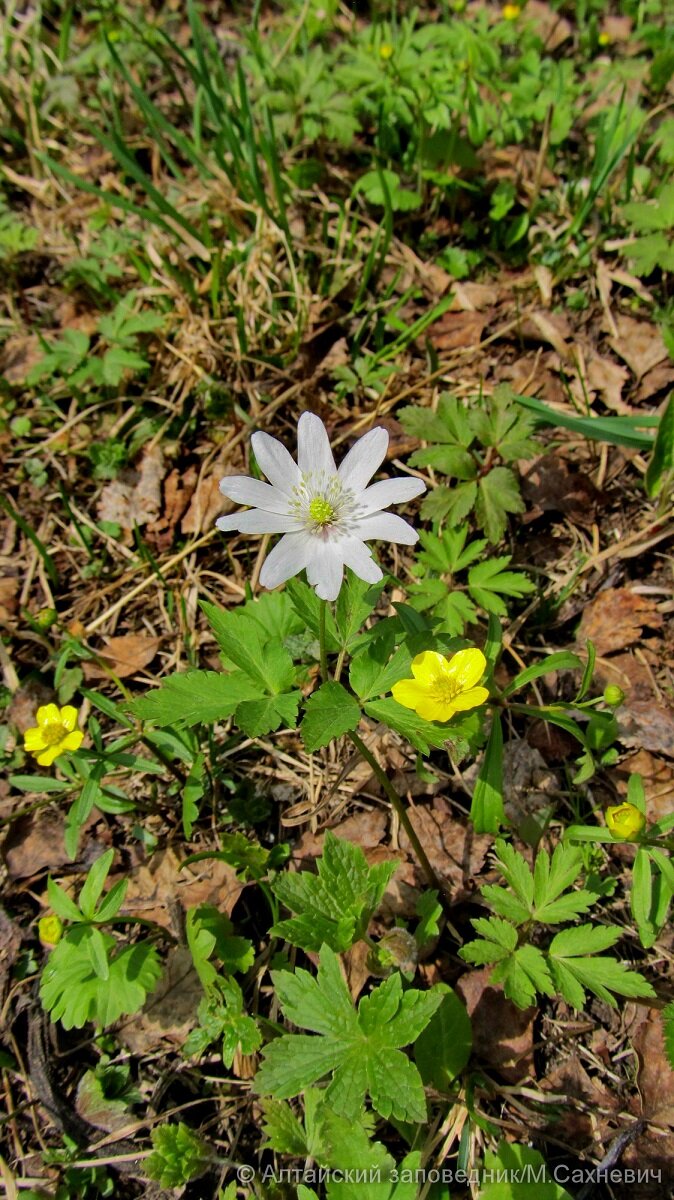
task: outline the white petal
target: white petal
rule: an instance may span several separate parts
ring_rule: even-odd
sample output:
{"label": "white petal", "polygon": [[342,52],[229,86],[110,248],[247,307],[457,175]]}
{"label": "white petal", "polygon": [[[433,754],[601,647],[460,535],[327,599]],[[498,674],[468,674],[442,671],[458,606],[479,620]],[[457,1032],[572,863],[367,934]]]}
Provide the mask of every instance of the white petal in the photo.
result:
{"label": "white petal", "polygon": [[288,534],[280,539],[266,558],[260,573],[260,583],[266,588],[271,589],[284,582],[304,569],[309,558],[311,537],[302,532]]}
{"label": "white petal", "polygon": [[222,530],[231,530],[235,529],[242,533],[287,533],[296,531],[301,528],[300,522],[293,515],[269,512],[261,509],[252,509],[247,511],[233,514],[218,518],[215,525]]}
{"label": "white petal", "polygon": [[344,563],[348,567],[361,579],[369,583],[376,583],[383,578],[383,573],[374,560],[370,551],[364,543],[357,538],[349,538],[342,541],[340,547]]}
{"label": "white petal", "polygon": [[221,481],[219,486],[221,493],[236,503],[253,506],[270,512],[287,514],[289,503],[288,496],[277,488],[263,482],[247,476],[227,476]]}
{"label": "white petal", "polygon": [[383,461],[388,447],[389,437],[388,433],[384,428],[378,427],[371,430],[358,440],[346,455],[339,468],[338,474],[345,487],[357,492],[362,491]]}
{"label": "white petal", "polygon": [[355,535],[363,540],[378,539],[403,544],[414,544],[418,539],[418,534],[410,524],[397,515],[385,512],[377,512],[354,521],[354,528]]}
{"label": "white petal", "polygon": [[312,413],[306,412],[301,415],[298,425],[298,462],[300,473],[305,474],[311,472],[322,472],[328,475],[333,475],[337,472],[326,429],[319,417]]}
{"label": "white petal", "polygon": [[324,541],[317,537],[312,537],[311,542],[310,557],[307,566],[307,580],[315,589],[316,594],[323,600],[335,600],[339,593],[343,579],[343,570],[342,543],[331,541]]}
{"label": "white petal", "polygon": [[251,436],[251,443],[257,462],[270,483],[288,495],[300,481],[300,472],[297,465],[286,448],[280,441],[263,432],[257,431]]}
{"label": "white petal", "polygon": [[365,490],[359,498],[359,512],[366,514],[386,508],[390,505],[403,503],[419,495],[426,490],[426,485],[422,480],[412,477],[397,477],[392,479],[383,480],[372,485]]}

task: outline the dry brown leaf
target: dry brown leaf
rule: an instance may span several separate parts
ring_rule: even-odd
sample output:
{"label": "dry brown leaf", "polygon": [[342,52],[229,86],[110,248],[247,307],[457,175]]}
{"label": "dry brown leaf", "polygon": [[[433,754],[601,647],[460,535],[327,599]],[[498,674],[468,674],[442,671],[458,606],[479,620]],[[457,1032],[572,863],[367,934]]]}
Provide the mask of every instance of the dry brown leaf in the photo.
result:
{"label": "dry brown leaf", "polygon": [[639,1059],[639,1069],[637,1080],[643,1103],[644,1114],[651,1122],[674,1127],[674,1072],[669,1064],[665,1046],[663,1020],[661,1012],[651,1009],[632,1038],[633,1044]]}
{"label": "dry brown leaf", "polygon": [[4,344],[0,356],[0,374],[11,384],[22,384],[33,367],[43,358],[45,353],[37,335],[18,334],[7,339]]}
{"label": "dry brown leaf", "polygon": [[642,379],[635,396],[635,402],[640,403],[651,400],[659,393],[669,389],[674,383],[674,367],[668,362],[664,362],[647,372]]}
{"label": "dry brown leaf", "polygon": [[522,519],[527,523],[540,517],[546,512],[561,513],[577,524],[588,526],[595,521],[597,507],[602,497],[589,476],[580,471],[572,470],[564,459],[554,454],[548,454],[539,459],[532,465],[522,483],[522,493],[530,508]]}
{"label": "dry brown leaf", "polygon": [[[474,834],[473,828],[456,819],[447,801],[441,796],[434,796],[431,808],[426,805],[411,806],[408,811],[410,819],[435,871],[450,883],[455,901],[467,898],[475,892],[477,878],[493,840],[487,835]],[[401,829],[399,841],[401,848],[416,866],[416,858],[405,833]]]}
{"label": "dry brown leaf", "polygon": [[[640,748],[623,766],[630,774],[637,773],[641,776],[644,788],[648,821],[656,822],[671,814],[674,809],[674,767],[657,756],[644,749]],[[627,780],[620,782],[620,791],[627,792]]]}
{"label": "dry brown leaf", "polygon": [[607,15],[602,18],[601,27],[601,32],[607,35],[611,43],[626,42],[630,40],[632,34],[633,24],[632,18],[628,16]]}
{"label": "dry brown leaf", "polygon": [[[122,636],[106,638],[104,647],[97,652],[116,676],[123,679],[140,671],[152,661],[156,654],[161,639],[145,634],[130,634]],[[84,678],[93,679],[108,677],[105,667],[93,662],[83,662]]]}
{"label": "dry brown leaf", "polygon": [[585,607],[577,634],[577,640],[582,646],[588,638],[592,640],[600,657],[629,646],[640,640],[644,627],[659,629],[664,621],[653,600],[624,588],[611,588],[602,591]]}
{"label": "dry brown leaf", "polygon": [[472,1024],[474,1053],[489,1065],[490,1070],[496,1070],[510,1082],[517,1082],[533,1073],[533,1020],[537,1010],[533,1007],[521,1010],[505,997],[501,988],[489,984],[492,967],[486,967],[478,970],[471,970],[462,975],[456,984],[456,991],[464,1001]]}
{"label": "dry brown leaf", "polygon": [[550,344],[564,362],[569,361],[571,354],[571,350],[565,339],[570,336],[571,332],[567,319],[559,314],[537,311],[532,313],[521,323],[520,330],[522,336],[538,342],[542,341]]}
{"label": "dry brown leaf", "polygon": [[551,270],[547,267],[541,264],[534,265],[534,276],[539,289],[542,303],[546,309],[551,307],[554,283],[554,276]]}
{"label": "dry brown leaf", "polygon": [[522,16],[527,20],[531,19],[548,52],[553,51],[573,36],[573,29],[569,21],[549,5],[541,0],[529,0]]}
{"label": "dry brown leaf", "polygon": [[669,356],[659,328],[650,322],[638,320],[620,313],[615,320],[617,335],[609,340],[614,352],[624,360],[639,381],[650,370]]}
{"label": "dry brown leaf", "polygon": [[198,534],[211,528],[214,524],[217,516],[232,511],[235,506],[221,494],[219,487],[220,482],[226,475],[240,473],[230,464],[225,463],[224,459],[220,458],[211,464],[201,476],[194,491],[188,508],[182,519],[180,528],[182,533]]}
{"label": "dry brown leaf", "polygon": [[164,458],[159,445],[151,446],[144,454],[138,472],[131,473],[132,478],[115,480],[104,487],[98,502],[98,519],[118,524],[129,536],[134,526],[144,526],[157,520],[162,504],[161,485],[164,474]]}
{"label": "dry brown leaf", "polygon": [[147,540],[160,551],[166,550],[172,545],[175,527],[185,511],[195,490],[197,479],[197,473],[194,467],[189,467],[186,471],[182,472],[175,468],[167,477],[164,486],[164,501],[162,511],[158,519],[148,526],[146,534]]}
{"label": "dry brown leaf", "polygon": [[[47,869],[53,871],[70,862],[64,843],[65,818],[63,814],[56,811],[45,810],[35,814],[21,817],[12,824],[3,844],[2,852],[10,879],[29,878]],[[80,858],[89,858],[92,844],[97,845],[90,838],[90,845],[80,845]],[[94,810],[83,827],[86,832],[100,819]],[[103,852],[98,845],[98,853]]]}
{"label": "dry brown leaf", "polygon": [[204,995],[203,987],[195,970],[191,954],[187,947],[177,946],[170,950],[163,968],[162,976],[156,989],[147,999],[143,1009],[129,1021],[125,1021],[118,1030],[119,1039],[135,1054],[146,1055],[167,1042],[173,1045],[182,1045],[197,1022],[197,1009]]}
{"label": "dry brown leaf", "polygon": [[441,318],[430,326],[426,335],[437,351],[446,353],[455,350],[479,344],[483,331],[489,320],[489,314],[482,314],[475,311],[447,311]]}
{"label": "dry brown leaf", "polygon": [[479,283],[453,281],[452,286],[452,301],[449,311],[482,311],[495,306],[499,300],[499,292],[496,286]]}
{"label": "dry brown leaf", "polygon": [[0,578],[0,620],[7,621],[15,614],[18,606],[18,598],[19,582],[18,577],[11,575],[5,575]]}
{"label": "dry brown leaf", "polygon": [[229,916],[245,886],[238,881],[235,869],[220,860],[209,859],[181,868],[181,861],[171,847],[154,853],[147,861],[131,870],[123,912],[144,917],[170,929],[172,925],[171,909],[177,902],[184,911],[193,906],[204,903],[213,904]]}
{"label": "dry brown leaf", "polygon": [[622,390],[628,379],[628,373],[626,369],[609,359],[594,355],[590,360],[587,371],[587,381],[591,389],[600,392],[605,405],[616,413],[628,414],[633,412],[632,408],[622,399]]}
{"label": "dry brown leaf", "polygon": [[3,1007],[5,996],[9,983],[11,972],[16,959],[22,938],[20,927],[9,917],[0,904],[0,1012]]}
{"label": "dry brown leaf", "polygon": [[618,721],[621,742],[627,747],[644,748],[654,753],[661,753],[674,758],[674,711],[663,702],[653,700],[639,700],[629,701],[618,710],[616,716]]}

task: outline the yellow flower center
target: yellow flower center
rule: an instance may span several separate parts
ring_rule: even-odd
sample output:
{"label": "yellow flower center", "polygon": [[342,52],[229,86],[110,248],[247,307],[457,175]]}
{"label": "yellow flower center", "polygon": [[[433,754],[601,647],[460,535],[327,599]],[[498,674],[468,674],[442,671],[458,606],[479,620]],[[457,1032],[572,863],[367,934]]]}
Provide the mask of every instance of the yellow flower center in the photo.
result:
{"label": "yellow flower center", "polygon": [[460,686],[453,680],[442,676],[437,676],[433,681],[431,687],[431,694],[433,699],[442,704],[447,704],[452,702],[461,690]]}
{"label": "yellow flower center", "polygon": [[42,741],[45,747],[56,745],[68,736],[68,731],[62,723],[58,722],[48,722],[41,726]]}
{"label": "yellow flower center", "polygon": [[328,524],[334,519],[335,511],[334,507],[325,498],[317,497],[310,502],[309,509],[309,514],[312,520],[321,526]]}

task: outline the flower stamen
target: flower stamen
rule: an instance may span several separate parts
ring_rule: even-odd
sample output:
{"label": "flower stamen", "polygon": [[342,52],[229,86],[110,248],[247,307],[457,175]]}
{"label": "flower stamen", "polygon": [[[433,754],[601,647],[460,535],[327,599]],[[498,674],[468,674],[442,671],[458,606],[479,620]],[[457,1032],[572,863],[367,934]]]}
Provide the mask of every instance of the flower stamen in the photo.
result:
{"label": "flower stamen", "polygon": [[314,522],[320,526],[332,523],[335,517],[335,510],[332,504],[326,499],[322,497],[316,497],[309,503],[309,515]]}

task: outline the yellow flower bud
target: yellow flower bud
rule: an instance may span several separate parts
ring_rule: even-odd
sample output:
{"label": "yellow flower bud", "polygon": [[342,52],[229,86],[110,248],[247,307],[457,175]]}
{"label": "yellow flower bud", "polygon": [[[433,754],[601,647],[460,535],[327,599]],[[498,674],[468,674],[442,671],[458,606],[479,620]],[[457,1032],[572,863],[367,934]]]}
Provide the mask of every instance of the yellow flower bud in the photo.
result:
{"label": "yellow flower bud", "polygon": [[610,35],[605,32],[601,32],[598,37],[598,44],[603,47],[608,46],[611,41]]}
{"label": "yellow flower bud", "polygon": [[646,822],[644,814],[628,801],[620,805],[609,807],[606,811],[606,823],[609,830],[614,836],[626,840],[634,840],[642,831]]}
{"label": "yellow flower bud", "polygon": [[618,685],[610,684],[606,686],[603,695],[604,702],[610,707],[616,708],[623,704],[626,695]]}
{"label": "yellow flower bud", "polygon": [[503,19],[509,21],[515,21],[521,15],[521,5],[508,3],[502,7],[501,14]]}
{"label": "yellow flower bud", "polygon": [[391,59],[394,53],[394,46],[389,43],[382,43],[379,49],[379,55],[382,60],[387,61]]}
{"label": "yellow flower bud", "polygon": [[63,933],[63,925],[58,915],[52,913],[39,919],[38,924],[38,935],[40,940],[44,945],[53,946],[59,942]]}

